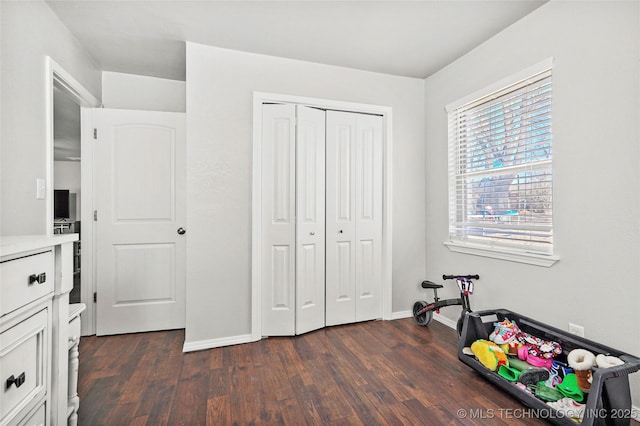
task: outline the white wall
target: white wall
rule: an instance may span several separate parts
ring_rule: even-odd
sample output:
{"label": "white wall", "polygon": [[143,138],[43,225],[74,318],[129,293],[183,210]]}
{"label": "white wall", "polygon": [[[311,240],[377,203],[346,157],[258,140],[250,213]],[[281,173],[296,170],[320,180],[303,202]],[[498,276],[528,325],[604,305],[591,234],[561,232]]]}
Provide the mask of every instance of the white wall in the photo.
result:
{"label": "white wall", "polygon": [[393,310],[408,310],[418,294],[418,284],[424,275],[425,244],[424,191],[424,124],[423,80],[391,76],[305,62],[227,50],[187,43],[187,204],[188,208],[187,277],[187,316],[186,343],[248,334],[251,330],[251,230],[252,136],[252,107],[253,91],[267,92],[390,106],[393,112]]}
{"label": "white wall", "polygon": [[186,112],[186,82],[160,78],[104,71],[102,75],[102,101],[105,108],[176,112]]}
{"label": "white wall", "polygon": [[[427,270],[433,279],[444,273],[477,273],[481,276],[471,303],[476,310],[504,307],[566,330],[569,321],[585,326],[586,337],[640,356],[639,310],[640,238],[639,226],[640,196],[639,160],[640,76],[640,2],[573,2],[551,1],[425,81],[426,122]],[[445,105],[548,57],[554,57],[553,81],[554,205],[554,246],[561,260],[551,269],[449,252],[442,243],[447,239],[447,123]],[[635,405],[640,405],[639,378],[637,373],[632,379]],[[442,312],[451,319],[457,315],[455,308]]]}
{"label": "white wall", "polygon": [[45,55],[49,56],[79,81],[96,97],[100,97],[100,73],[85,50],[63,25],[43,1],[9,2],[3,1],[1,19],[1,70],[0,84],[1,110],[0,150],[1,210],[0,235],[32,234],[45,233],[49,219],[46,214],[45,200],[36,200],[36,178],[46,178],[47,171],[45,142],[47,133],[45,117]]}

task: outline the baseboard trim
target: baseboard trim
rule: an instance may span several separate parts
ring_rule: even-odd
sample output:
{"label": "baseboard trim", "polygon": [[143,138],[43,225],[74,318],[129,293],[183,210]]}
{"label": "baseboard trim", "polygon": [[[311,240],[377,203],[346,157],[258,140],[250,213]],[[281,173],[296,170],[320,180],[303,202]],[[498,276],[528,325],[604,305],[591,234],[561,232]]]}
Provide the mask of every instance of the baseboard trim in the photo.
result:
{"label": "baseboard trim", "polygon": [[191,342],[185,342],[183,346],[183,352],[189,352],[210,349],[220,347],[233,345],[237,344],[248,343],[254,341],[251,334],[232,336],[223,338],[213,339]]}
{"label": "baseboard trim", "polygon": [[[438,313],[434,313],[433,318],[435,320],[455,330],[457,325],[457,320],[452,320]],[[393,320],[398,319],[409,318],[413,317],[413,313],[411,310],[394,312],[393,311],[391,318]]]}
{"label": "baseboard trim", "polygon": [[433,319],[453,329],[456,329],[457,325],[457,320],[452,320],[440,314],[434,312]]}
{"label": "baseboard trim", "polygon": [[406,311],[392,312],[391,319],[391,320],[407,318],[414,316],[411,310],[408,310]]}

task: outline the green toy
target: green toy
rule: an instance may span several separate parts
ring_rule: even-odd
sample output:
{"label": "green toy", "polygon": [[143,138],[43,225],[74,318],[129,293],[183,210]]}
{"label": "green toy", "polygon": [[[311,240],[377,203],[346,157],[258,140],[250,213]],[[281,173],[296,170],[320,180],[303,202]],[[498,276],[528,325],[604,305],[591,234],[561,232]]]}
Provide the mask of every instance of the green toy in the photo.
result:
{"label": "green toy", "polygon": [[577,378],[574,373],[568,373],[564,378],[561,383],[557,384],[556,389],[558,390],[565,396],[573,399],[577,402],[582,402],[584,399],[584,394],[579,387]]}

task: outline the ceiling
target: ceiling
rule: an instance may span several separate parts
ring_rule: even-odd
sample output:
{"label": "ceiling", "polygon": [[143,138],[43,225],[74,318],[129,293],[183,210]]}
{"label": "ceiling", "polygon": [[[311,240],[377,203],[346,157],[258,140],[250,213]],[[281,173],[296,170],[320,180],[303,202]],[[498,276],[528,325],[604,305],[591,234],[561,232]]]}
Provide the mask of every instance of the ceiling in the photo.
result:
{"label": "ceiling", "polygon": [[[46,0],[47,4],[84,47],[102,70],[185,81],[186,57],[185,41],[231,49],[408,77],[426,78],[542,5],[549,0],[491,0],[337,1],[271,1],[155,0],[133,1],[111,0]],[[64,94],[55,93],[54,156],[57,161],[75,161],[80,155],[79,109]]]}
{"label": "ceiling", "polygon": [[95,59],[102,70],[181,80],[185,80],[185,41],[231,49],[409,77],[426,78],[540,6],[548,0],[502,0],[358,1],[216,1],[208,0],[136,1],[50,0],[46,3]]}

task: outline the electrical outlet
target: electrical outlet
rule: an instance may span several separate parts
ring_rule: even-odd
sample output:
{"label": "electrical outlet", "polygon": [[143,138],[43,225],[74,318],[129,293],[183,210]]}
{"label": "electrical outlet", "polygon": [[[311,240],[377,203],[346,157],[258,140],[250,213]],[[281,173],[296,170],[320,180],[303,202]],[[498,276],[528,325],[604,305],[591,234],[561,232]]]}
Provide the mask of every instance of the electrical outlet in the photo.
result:
{"label": "electrical outlet", "polygon": [[584,331],[584,327],[580,325],[569,323],[568,328],[569,333],[580,337],[584,337],[585,336]]}

